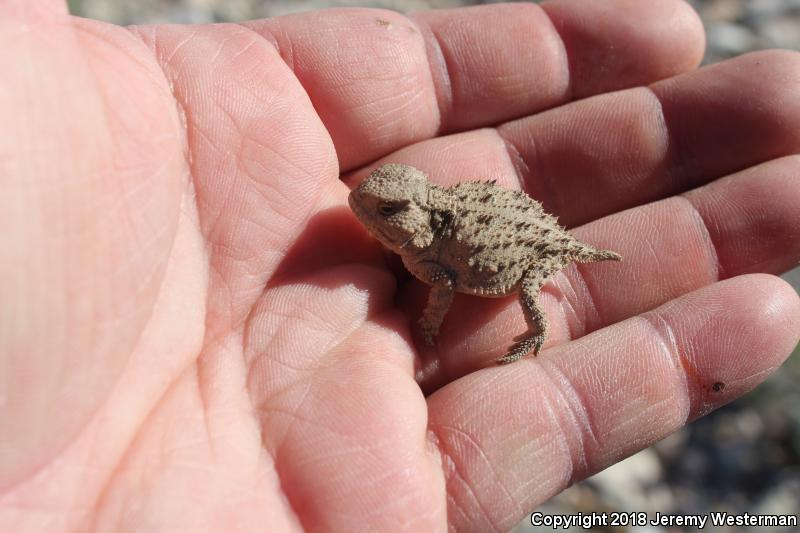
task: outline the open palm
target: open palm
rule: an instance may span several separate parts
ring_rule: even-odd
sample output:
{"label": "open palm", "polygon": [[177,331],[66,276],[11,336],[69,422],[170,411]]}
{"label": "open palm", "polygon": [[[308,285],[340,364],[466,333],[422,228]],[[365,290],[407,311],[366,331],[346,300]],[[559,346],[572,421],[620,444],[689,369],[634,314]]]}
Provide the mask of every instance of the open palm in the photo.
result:
{"label": "open palm", "polygon": [[[702,55],[702,28],[683,2],[561,1],[403,15],[367,9],[323,11],[239,25],[119,27],[69,17],[59,1],[0,1],[0,224],[0,443],[0,522],[15,531],[92,531],[504,530],[572,482],[604,468],[754,387],[781,363],[799,340],[800,304],[794,290],[774,276],[800,260],[800,98],[800,55],[784,52],[760,53],[689,73]],[[373,165],[388,161],[414,164],[442,183],[491,178],[538,198],[584,241],[622,253],[624,263],[571,266],[546,286],[541,297],[552,327],[542,354],[502,368],[492,364],[525,325],[515,298],[492,300],[458,296],[435,348],[422,347],[413,324],[426,298],[426,287],[408,278],[362,229],[346,207],[347,192]]]}

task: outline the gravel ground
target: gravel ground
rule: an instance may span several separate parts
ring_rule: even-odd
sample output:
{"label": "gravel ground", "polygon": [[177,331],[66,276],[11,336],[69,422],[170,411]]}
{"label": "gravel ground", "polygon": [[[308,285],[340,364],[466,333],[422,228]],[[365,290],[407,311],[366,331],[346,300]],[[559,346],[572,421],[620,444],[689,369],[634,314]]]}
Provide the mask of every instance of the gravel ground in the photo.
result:
{"label": "gravel ground", "polygon": [[[787,514],[800,511],[800,386],[800,354],[797,350],[793,359],[756,391],[679,431],[660,443],[569,489],[540,508],[542,512],[580,512],[605,511],[681,513],[704,513],[714,511]],[[203,23],[267,17],[331,6],[372,6],[404,11],[492,3],[488,1],[450,0],[377,0],[373,1],[321,0],[140,0],[136,2],[117,0],[71,0],[72,13],[122,24],[166,22],[179,23]],[[800,0],[692,0],[692,4],[703,17],[708,37],[707,62],[713,62],[754,50],[768,48],[800,49]],[[657,532],[668,530],[654,527],[626,527],[616,531]],[[800,287],[799,268],[786,276],[796,287]],[[534,531],[523,523],[515,531]],[[668,531],[685,531],[679,527]]]}
{"label": "gravel ground", "polygon": [[[202,23],[224,21],[237,21],[255,18],[270,17],[324,7],[347,6],[370,6],[405,11],[436,8],[456,7],[465,5],[498,3],[490,0],[259,0],[140,0],[134,3],[120,0],[70,0],[73,13],[123,24],[166,22],[181,23]],[[706,61],[714,61],[753,50],[774,47],[800,50],[800,0],[690,0],[703,18],[707,29],[709,46]]]}

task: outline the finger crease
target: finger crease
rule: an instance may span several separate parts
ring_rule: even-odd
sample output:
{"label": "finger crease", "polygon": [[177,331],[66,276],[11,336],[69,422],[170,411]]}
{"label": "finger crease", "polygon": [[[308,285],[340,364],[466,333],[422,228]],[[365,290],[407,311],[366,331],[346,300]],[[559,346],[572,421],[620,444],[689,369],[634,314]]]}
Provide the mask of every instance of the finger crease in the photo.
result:
{"label": "finger crease", "polygon": [[704,247],[708,254],[708,260],[710,264],[710,282],[718,281],[727,277],[719,257],[717,244],[713,240],[708,221],[707,222],[700,211],[691,199],[690,192],[677,196],[689,207],[690,215],[705,246]]}
{"label": "finger crease", "polygon": [[676,336],[671,324],[656,311],[642,315],[644,322],[651,330],[662,349],[661,351],[668,360],[675,373],[675,379],[681,382],[684,393],[682,397],[688,399],[688,403],[682,407],[683,411],[681,418],[684,422],[688,420],[691,409],[692,397],[690,383],[690,379],[698,379],[696,369],[693,363],[680,353]]}
{"label": "finger crease", "polygon": [[563,71],[567,80],[566,87],[566,93],[564,96],[564,102],[571,102],[575,97],[575,92],[572,81],[572,73],[573,69],[572,64],[571,55],[564,38],[559,30],[559,25],[555,23],[546,9],[540,9],[545,15],[551,27],[553,33],[558,36],[562,53],[564,60]]}
{"label": "finger crease", "polygon": [[[423,37],[426,51],[426,61],[436,97],[439,114],[437,129],[437,135],[446,130],[446,117],[451,116],[454,103],[453,79],[450,74],[451,70],[450,61],[445,53],[440,40],[433,29],[425,22],[412,16],[408,16],[409,21],[420,33]],[[437,71],[441,72],[442,76],[436,76]]]}
{"label": "finger crease", "polygon": [[[596,451],[599,447],[596,424],[587,408],[587,401],[570,380],[556,365],[542,364],[541,368],[547,380],[555,394],[561,400],[559,404],[567,407],[561,412],[566,413],[566,417],[557,415],[558,410],[552,406],[552,402],[546,401],[547,408],[551,418],[558,427],[564,444],[566,458],[571,464],[570,483],[585,478],[593,471],[590,449]],[[586,350],[580,342],[575,342],[573,346]],[[566,436],[570,433],[576,437],[572,440]],[[577,449],[569,442],[578,442]]]}
{"label": "finger crease", "polygon": [[[495,531],[494,522],[488,510],[470,483],[466,476],[449,450],[451,439],[445,437],[442,432],[452,433],[461,436],[470,446],[467,448],[477,452],[482,461],[492,472],[492,476],[503,491],[508,501],[512,501],[510,494],[500,482],[491,466],[491,462],[475,440],[463,430],[450,426],[438,426],[431,425],[428,429],[429,433],[433,435],[433,441],[439,451],[443,465],[448,465],[444,468],[445,482],[448,486],[454,480],[463,490],[466,495],[480,512],[483,517],[485,524],[491,525]],[[448,490],[454,504],[463,509],[468,509]],[[469,513],[465,510],[464,515],[469,517]]]}
{"label": "finger crease", "polygon": [[[595,285],[590,282],[585,270],[586,265],[581,263],[574,263],[572,269],[564,274],[564,278],[576,296],[580,295],[581,306],[582,312],[579,318],[575,312],[576,322],[581,325],[582,329],[575,331],[570,325],[570,332],[572,340],[595,330],[602,325],[607,324],[599,308]],[[570,301],[570,307],[574,310],[575,308]]]}
{"label": "finger crease", "polygon": [[526,158],[522,157],[522,153],[509,135],[504,134],[502,126],[494,130],[503,142],[506,149],[506,156],[509,160],[515,172],[515,177],[521,190],[544,205],[548,206],[548,210],[555,213],[559,211],[559,201],[550,175],[544,171],[538,154],[535,136],[528,136],[525,140],[525,153],[530,155]]}
{"label": "finger crease", "polygon": [[693,156],[689,146],[684,140],[684,136],[677,136],[672,133],[662,100],[658,93],[651,85],[643,88],[650,92],[658,106],[659,120],[651,122],[655,124],[660,124],[663,128],[667,141],[667,162],[665,176],[669,183],[664,187],[665,191],[678,192],[699,181],[697,177],[693,178],[691,170],[698,166],[692,162],[698,158]]}

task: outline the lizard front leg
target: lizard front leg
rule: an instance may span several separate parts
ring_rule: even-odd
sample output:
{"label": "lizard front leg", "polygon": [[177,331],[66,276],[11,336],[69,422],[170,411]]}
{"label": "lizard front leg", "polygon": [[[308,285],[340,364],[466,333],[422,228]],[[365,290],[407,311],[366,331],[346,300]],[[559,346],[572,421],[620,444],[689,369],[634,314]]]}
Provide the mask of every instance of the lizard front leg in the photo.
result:
{"label": "lizard front leg", "polygon": [[434,343],[433,339],[438,335],[440,327],[447,312],[451,305],[453,300],[455,280],[453,275],[436,262],[426,261],[413,265],[413,273],[421,280],[431,286],[427,303],[419,322],[422,336],[425,343],[431,347]]}

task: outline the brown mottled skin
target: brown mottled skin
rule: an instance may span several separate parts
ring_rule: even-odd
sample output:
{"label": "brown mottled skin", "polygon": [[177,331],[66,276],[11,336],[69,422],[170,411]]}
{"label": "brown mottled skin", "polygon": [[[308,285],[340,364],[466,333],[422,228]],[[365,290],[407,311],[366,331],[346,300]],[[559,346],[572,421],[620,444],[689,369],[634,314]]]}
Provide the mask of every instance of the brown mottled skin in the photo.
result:
{"label": "brown mottled skin", "polygon": [[428,303],[419,322],[425,342],[431,345],[456,292],[498,298],[518,291],[528,328],[497,363],[505,364],[515,361],[532,351],[536,355],[546,339],[547,321],[537,299],[540,290],[549,277],[573,261],[586,262],[622,259],[617,253],[594,248],[577,240],[558,224],[556,218],[543,211],[541,204],[522,192],[504,189],[491,182],[466,182],[447,188],[430,183],[424,173],[411,166],[387,163],[374,171],[349,195],[349,203],[356,216],[379,241],[400,256],[407,270],[431,287]]}

